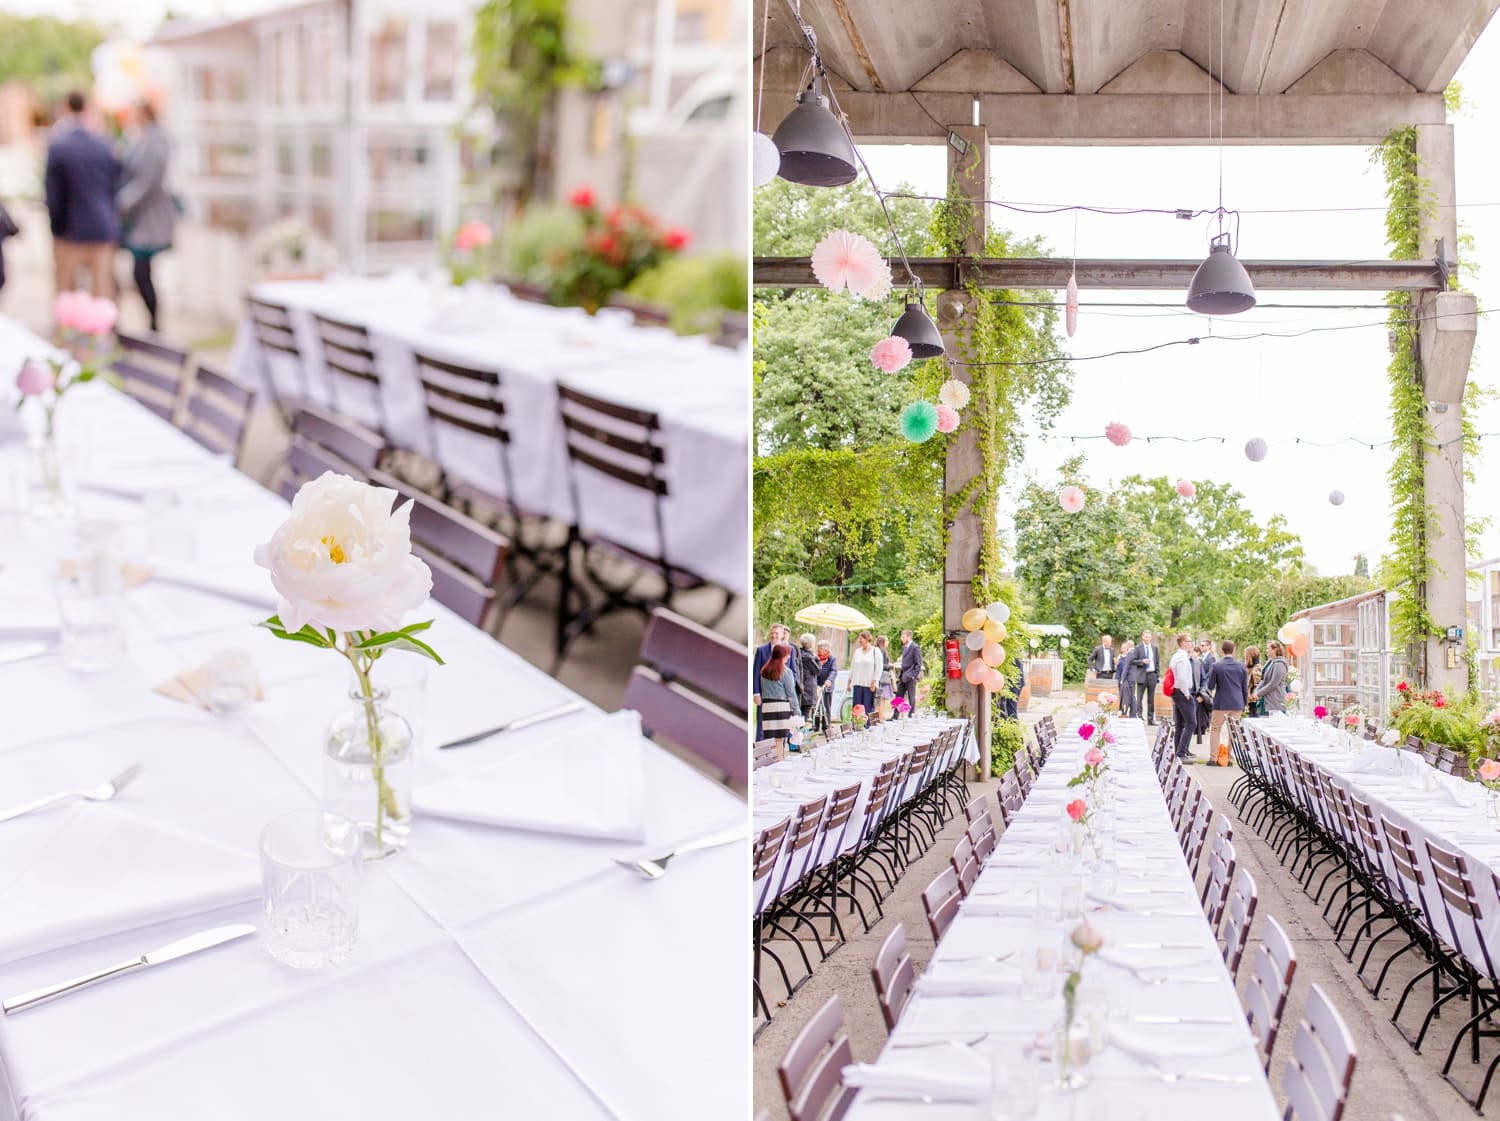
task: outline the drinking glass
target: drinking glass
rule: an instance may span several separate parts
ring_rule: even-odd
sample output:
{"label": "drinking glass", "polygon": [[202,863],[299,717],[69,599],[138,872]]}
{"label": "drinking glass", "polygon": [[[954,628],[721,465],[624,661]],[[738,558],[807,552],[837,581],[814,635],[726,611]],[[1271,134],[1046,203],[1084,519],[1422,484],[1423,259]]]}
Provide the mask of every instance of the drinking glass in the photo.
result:
{"label": "drinking glass", "polygon": [[58,576],[55,587],[59,615],[62,661],[69,668],[83,673],[109,669],[123,659],[126,649],[126,606],[117,576],[113,582],[95,580],[92,573],[78,568]]}
{"label": "drinking glass", "polygon": [[297,969],[314,970],[337,964],[352,954],[357,938],[361,834],[358,825],[346,818],[317,809],[296,811],[273,820],[262,831],[259,842],[263,886],[261,933],[267,952],[278,961]]}
{"label": "drinking glass", "polygon": [[255,698],[256,689],[256,674],[252,660],[247,652],[232,649],[213,652],[207,662],[207,688],[209,705],[217,713],[228,713],[236,711]]}
{"label": "drinking glass", "polygon": [[147,542],[147,556],[153,564],[189,564],[196,558],[196,543],[191,512],[184,493],[173,489],[147,491],[142,500]]}
{"label": "drinking glass", "polygon": [[996,1043],[991,1053],[991,1088],[988,1117],[992,1121],[1027,1121],[1036,1116],[1039,1107],[1040,1078],[1035,1061],[1024,1048],[1001,1042]]}
{"label": "drinking glass", "polygon": [[1055,943],[1043,936],[1033,940],[1029,947],[1023,949],[1021,963],[1021,996],[1024,1001],[1033,1002],[1044,1000],[1056,996],[1060,989],[1057,973],[1058,950]]}

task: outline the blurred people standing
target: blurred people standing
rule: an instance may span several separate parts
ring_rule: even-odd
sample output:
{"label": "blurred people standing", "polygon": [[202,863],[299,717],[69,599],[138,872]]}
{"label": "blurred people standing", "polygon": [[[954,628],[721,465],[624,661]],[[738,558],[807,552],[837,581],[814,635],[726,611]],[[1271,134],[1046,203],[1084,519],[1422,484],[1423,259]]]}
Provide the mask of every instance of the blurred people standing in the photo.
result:
{"label": "blurred people standing", "polygon": [[137,130],[124,155],[123,179],[116,198],[120,219],[122,244],[132,255],[134,283],[147,309],[151,333],[158,332],[158,303],[152,275],[152,260],[157,253],[170,248],[179,213],[176,203],[166,186],[169,145],[150,103],[142,101],[137,107]]}
{"label": "blurred people standing", "polygon": [[89,275],[86,290],[96,297],[113,298],[115,291],[112,267],[114,251],[120,237],[115,195],[120,181],[120,165],[106,140],[89,130],[84,117],[86,102],[83,93],[74,90],[66,96],[67,115],[57,124],[49,144],[44,178],[46,200],[53,237],[56,292],[79,289],[78,274],[84,270]]}

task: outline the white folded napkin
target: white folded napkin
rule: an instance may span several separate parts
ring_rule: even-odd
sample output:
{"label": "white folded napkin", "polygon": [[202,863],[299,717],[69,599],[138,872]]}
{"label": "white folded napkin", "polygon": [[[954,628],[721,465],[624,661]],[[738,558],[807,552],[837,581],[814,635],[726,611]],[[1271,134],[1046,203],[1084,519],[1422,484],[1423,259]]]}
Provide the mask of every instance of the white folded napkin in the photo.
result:
{"label": "white folded napkin", "polygon": [[242,851],[197,834],[154,823],[116,805],[100,803],[48,811],[0,825],[0,853],[5,852],[3,829],[41,822],[43,814],[69,817],[25,868],[13,869],[0,860],[0,870],[17,873],[0,881],[0,963],[49,950],[254,899],[260,894],[259,862],[254,852]]}
{"label": "white folded napkin", "polygon": [[988,1067],[975,1055],[974,1070],[961,1072],[938,1072],[929,1067],[918,1068],[896,1065],[886,1060],[878,1064],[854,1064],[843,1069],[844,1084],[874,1093],[885,1092],[902,1095],[927,1096],[946,1101],[981,1103],[989,1101],[990,1081]]}
{"label": "white folded napkin", "polygon": [[915,983],[915,991],[930,997],[959,996],[987,996],[1016,994],[1019,990],[1019,980],[1016,976],[997,975],[995,971],[964,970],[952,965],[926,973]]}
{"label": "white folded napkin", "polygon": [[[1205,1025],[1173,1025],[1164,1027],[1136,1029],[1111,1026],[1109,1030],[1109,1044],[1129,1055],[1150,1060],[1166,1060],[1214,1057],[1243,1051],[1249,1054],[1252,1042],[1247,1038],[1242,1022],[1221,1028]],[[1210,1033],[1206,1042],[1202,1037],[1206,1029]]]}
{"label": "white folded napkin", "polygon": [[413,796],[414,809],[427,814],[479,823],[577,836],[640,841],[645,837],[644,743],[638,714],[628,710],[607,715],[585,725],[574,724],[550,742],[501,747],[504,741],[464,749],[472,752],[503,751],[504,755],[488,767],[417,789]]}
{"label": "white folded napkin", "polygon": [[252,582],[236,574],[219,573],[211,569],[158,565],[153,569],[152,578],[157,583],[196,590],[212,595],[245,603],[248,607],[265,609],[268,613],[276,610],[279,602],[267,573]]}

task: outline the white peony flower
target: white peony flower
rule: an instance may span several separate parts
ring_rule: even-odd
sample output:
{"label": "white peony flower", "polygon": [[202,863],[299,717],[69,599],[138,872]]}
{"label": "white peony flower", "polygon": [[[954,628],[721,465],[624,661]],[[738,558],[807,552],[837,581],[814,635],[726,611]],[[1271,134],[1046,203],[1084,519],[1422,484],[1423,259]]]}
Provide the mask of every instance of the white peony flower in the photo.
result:
{"label": "white peony flower", "polygon": [[1085,954],[1095,953],[1104,946],[1105,938],[1104,933],[1087,919],[1083,919],[1073,930],[1070,934],[1070,939],[1073,945]]}
{"label": "white peony flower", "polygon": [[409,529],[410,503],[392,511],[397,492],[367,484],[331,471],[303,485],[293,499],[291,516],[276,530],[270,542],[255,548],[254,563],[269,570],[280,599],[278,613],[285,630],[294,633],[307,624],[339,631],[389,631],[399,626],[403,614],[425,602],[431,590],[431,574],[426,564],[412,555]]}
{"label": "white peony flower", "polygon": [[938,398],[940,403],[956,410],[960,411],[969,404],[970,396],[969,386],[955,379],[949,379],[940,387]]}
{"label": "white peony flower", "polygon": [[1400,733],[1396,729],[1392,728],[1386,730],[1381,737],[1381,742],[1387,746],[1395,746],[1400,740]]}

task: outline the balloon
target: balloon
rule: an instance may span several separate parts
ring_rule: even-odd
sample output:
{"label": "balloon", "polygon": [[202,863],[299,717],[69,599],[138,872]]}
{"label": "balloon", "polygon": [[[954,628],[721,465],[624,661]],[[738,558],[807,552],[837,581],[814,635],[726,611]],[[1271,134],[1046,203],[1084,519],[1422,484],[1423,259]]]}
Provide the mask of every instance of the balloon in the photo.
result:
{"label": "balloon", "polygon": [[1011,611],[1008,605],[1002,601],[996,601],[987,605],[984,610],[989,619],[1002,624],[1008,621]]}
{"label": "balloon", "polygon": [[1040,646],[1040,638],[1033,636],[1030,640],[1030,645],[1034,650]]}
{"label": "balloon", "polygon": [[984,682],[985,687],[991,692],[1000,692],[1005,688],[1006,682],[1003,674],[997,669],[992,669],[987,670]]}
{"label": "balloon", "polygon": [[965,639],[965,645],[969,650],[977,652],[986,644],[987,637],[982,630],[969,631]]}
{"label": "balloon", "polygon": [[773,180],[778,173],[780,161],[780,153],[771,137],[759,132],[753,133],[752,148],[753,180],[755,186],[765,185]]}
{"label": "balloon", "polygon": [[1300,694],[1304,687],[1303,682],[1300,678],[1291,682],[1289,689],[1294,694]]}
{"label": "balloon", "polygon": [[1003,642],[1007,634],[1006,628],[1003,623],[987,618],[983,626],[983,632],[986,639],[992,642]]}
{"label": "balloon", "polygon": [[1345,502],[1345,497],[1342,491],[1335,489],[1329,493],[1328,500],[1332,506],[1340,506]]}
{"label": "balloon", "polygon": [[986,642],[981,651],[981,658],[988,667],[997,667],[1003,665],[1006,653],[1003,647],[997,643]]}
{"label": "balloon", "polygon": [[982,628],[987,617],[985,609],[980,607],[974,607],[965,611],[962,617],[962,624],[965,630],[976,631]]}
{"label": "balloon", "polygon": [[1292,641],[1294,632],[1293,624],[1289,623],[1282,626],[1277,633],[1277,638],[1284,644],[1288,644]]}
{"label": "balloon", "polygon": [[978,685],[982,684],[989,669],[979,657],[970,660],[965,669],[965,679],[972,685]]}
{"label": "balloon", "polygon": [[1265,459],[1268,449],[1266,441],[1256,436],[1247,442],[1244,449],[1244,453],[1251,462],[1259,462]]}

